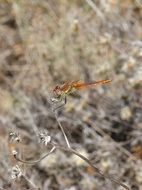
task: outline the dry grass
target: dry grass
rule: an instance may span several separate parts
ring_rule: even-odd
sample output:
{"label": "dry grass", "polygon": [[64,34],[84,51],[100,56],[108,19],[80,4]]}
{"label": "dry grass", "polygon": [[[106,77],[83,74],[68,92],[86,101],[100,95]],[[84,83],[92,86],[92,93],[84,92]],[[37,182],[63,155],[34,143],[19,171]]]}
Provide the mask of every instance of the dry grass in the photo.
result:
{"label": "dry grass", "polygon": [[[45,0],[41,1],[37,0],[0,0],[0,115],[0,187],[4,189],[33,189],[40,188],[43,190],[57,190],[61,189],[68,190],[103,190],[107,189],[111,190],[115,189],[119,190],[122,188],[117,185],[96,175],[96,173],[82,161],[74,156],[62,151],[58,151],[34,166],[30,166],[17,162],[13,157],[11,151],[16,148],[20,153],[24,160],[36,160],[45,154],[47,147],[43,147],[38,141],[37,135],[40,131],[47,130],[54,140],[62,145],[65,145],[65,141],[48,101],[53,89],[56,84],[60,84],[64,81],[81,79],[86,81],[90,81],[108,78],[112,79],[112,83],[105,86],[99,86],[93,89],[76,93],[68,98],[68,101],[64,109],[60,110],[58,118],[64,128],[70,143],[72,147],[90,159],[93,163],[107,174],[113,175],[130,186],[134,190],[140,190],[142,186],[142,139],[141,141],[142,132],[142,43],[141,39],[142,35],[142,4],[140,0],[121,0],[117,1],[113,0],[77,0],[79,1],[72,0],[68,1],[64,0]],[[11,180],[11,169],[18,163],[22,169],[23,177],[15,181]],[[21,143],[9,143],[8,134],[12,131],[20,134]]]}

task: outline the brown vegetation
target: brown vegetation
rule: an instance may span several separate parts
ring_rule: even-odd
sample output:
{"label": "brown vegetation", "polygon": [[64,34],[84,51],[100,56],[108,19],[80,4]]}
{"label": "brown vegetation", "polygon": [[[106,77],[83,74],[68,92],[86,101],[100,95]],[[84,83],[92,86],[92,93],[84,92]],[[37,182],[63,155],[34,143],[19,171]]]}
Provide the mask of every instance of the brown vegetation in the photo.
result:
{"label": "brown vegetation", "polygon": [[[111,175],[128,185],[133,190],[140,190],[142,187],[142,145],[142,4],[141,0],[67,0],[0,0],[0,143],[0,189],[17,190],[31,189],[52,190],[119,190],[123,188],[97,175],[97,169],[95,173],[84,161],[72,154],[62,148],[57,148],[58,150],[40,162],[34,165],[27,165],[17,161],[12,155],[12,151],[17,150],[21,159],[29,161],[36,160],[47,153],[48,146],[43,146],[38,140],[38,134],[47,131],[54,141],[62,146],[66,146],[64,136],[57,124],[61,124],[64,129],[71,147],[86,157],[107,175]],[[111,79],[112,82],[104,86],[97,86],[94,88],[75,93],[69,97],[67,103],[63,109],[58,110],[58,116],[53,113],[49,100],[52,95],[52,90],[57,84],[61,84],[66,81],[79,80],[81,79],[87,82],[104,79]],[[22,173],[16,179],[12,179],[13,175],[12,170],[18,170],[20,166]]]}

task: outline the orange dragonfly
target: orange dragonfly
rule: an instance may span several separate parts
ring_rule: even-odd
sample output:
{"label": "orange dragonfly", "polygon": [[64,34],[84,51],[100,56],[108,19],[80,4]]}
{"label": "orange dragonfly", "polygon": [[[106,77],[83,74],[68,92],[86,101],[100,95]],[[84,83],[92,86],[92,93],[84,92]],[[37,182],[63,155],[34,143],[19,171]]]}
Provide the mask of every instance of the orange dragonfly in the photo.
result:
{"label": "orange dragonfly", "polygon": [[51,100],[53,103],[57,103],[63,101],[64,99],[64,103],[61,105],[55,108],[54,111],[61,107],[65,105],[67,101],[67,96],[77,90],[83,89],[96,86],[98,84],[105,84],[111,82],[111,80],[107,79],[109,80],[99,80],[92,82],[86,83],[81,81],[81,80],[66,82],[62,85],[60,86],[57,85],[53,90],[53,92],[55,96],[56,97],[51,99]]}

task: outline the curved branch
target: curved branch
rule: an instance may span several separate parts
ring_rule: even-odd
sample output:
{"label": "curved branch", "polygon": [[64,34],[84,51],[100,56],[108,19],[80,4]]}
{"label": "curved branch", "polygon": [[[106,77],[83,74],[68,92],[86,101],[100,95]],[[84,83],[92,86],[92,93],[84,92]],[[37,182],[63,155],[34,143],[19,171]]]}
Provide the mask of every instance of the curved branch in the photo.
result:
{"label": "curved branch", "polygon": [[23,160],[16,155],[18,154],[14,154],[14,158],[18,161],[26,164],[31,164],[29,165],[35,164],[41,161],[52,153],[53,153],[53,152],[56,148],[54,145],[51,150],[49,151],[51,152],[49,152],[42,157],[37,160],[29,161]]}
{"label": "curved branch", "polygon": [[71,148],[70,144],[64,130],[59,120],[56,112],[53,113],[55,113],[55,117],[58,124],[62,132],[65,139],[66,143],[69,149],[70,148]]}
{"label": "curved branch", "polygon": [[58,145],[54,145],[57,146],[55,147],[61,150],[65,150],[64,151],[72,153],[78,156],[79,157],[91,166],[98,174],[104,178],[108,179],[117,184],[121,186],[127,190],[130,190],[130,188],[126,185],[117,179],[116,179],[109,175],[105,174],[99,169],[87,158],[73,149],[71,148],[66,148]]}
{"label": "curved branch", "polygon": [[56,144],[52,142],[48,144],[51,144],[53,146],[51,150],[41,158],[37,160],[33,161],[27,161],[23,160],[18,157],[17,158],[17,154],[14,154],[14,158],[18,161],[23,162],[21,163],[31,164],[35,164],[39,162],[48,156],[56,149],[58,149],[63,150],[63,151],[72,153],[76,155],[87,163],[101,176],[106,179],[108,179],[115,183],[116,183],[116,184],[121,186],[127,190],[130,190],[130,188],[119,180],[112,177],[111,175],[105,174],[97,167],[87,158],[81,154],[77,152],[77,151],[71,148],[61,146]]}

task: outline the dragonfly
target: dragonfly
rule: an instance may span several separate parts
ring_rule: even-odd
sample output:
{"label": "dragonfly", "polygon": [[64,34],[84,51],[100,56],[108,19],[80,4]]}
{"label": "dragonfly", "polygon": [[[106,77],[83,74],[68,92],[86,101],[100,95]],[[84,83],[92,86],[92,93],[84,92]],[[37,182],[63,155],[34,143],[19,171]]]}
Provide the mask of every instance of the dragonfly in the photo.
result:
{"label": "dragonfly", "polygon": [[72,93],[76,91],[77,90],[79,90],[93,87],[99,84],[105,84],[111,82],[111,80],[109,79],[105,80],[98,80],[91,82],[89,82],[87,83],[80,80],[74,81],[65,82],[64,84],[60,86],[58,84],[53,90],[54,96],[55,97],[50,100],[54,103],[57,103],[62,102],[64,103],[60,105],[55,108],[54,111],[64,106],[67,102],[67,96]]}

